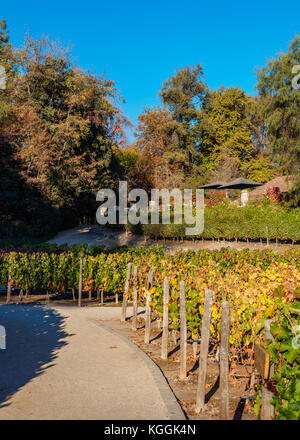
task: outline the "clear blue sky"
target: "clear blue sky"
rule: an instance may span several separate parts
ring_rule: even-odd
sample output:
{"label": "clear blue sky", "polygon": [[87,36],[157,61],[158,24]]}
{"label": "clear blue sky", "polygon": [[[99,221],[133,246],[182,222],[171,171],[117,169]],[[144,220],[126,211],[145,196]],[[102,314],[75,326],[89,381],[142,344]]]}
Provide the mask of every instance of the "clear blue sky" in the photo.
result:
{"label": "clear blue sky", "polygon": [[266,60],[281,50],[286,51],[289,42],[300,30],[300,2],[295,0],[284,2],[276,0],[272,1],[256,0],[250,2],[234,1],[186,1],[171,0],[133,1],[93,0],[85,1],[53,0],[46,2],[26,0],[1,1],[0,19],[6,19],[13,44],[21,46],[26,30],[34,37],[48,35],[54,38],[59,37],[64,44],[72,44],[75,58],[82,68],[92,70],[101,75],[104,69],[108,78],[113,79],[126,101],[123,110],[134,124],[144,105],[152,106],[159,103],[158,92],[163,81],[178,68],[198,63],[202,64],[205,74],[205,79],[210,88],[215,89],[221,86],[239,86],[249,93],[254,95],[255,75],[255,67],[264,65]]}

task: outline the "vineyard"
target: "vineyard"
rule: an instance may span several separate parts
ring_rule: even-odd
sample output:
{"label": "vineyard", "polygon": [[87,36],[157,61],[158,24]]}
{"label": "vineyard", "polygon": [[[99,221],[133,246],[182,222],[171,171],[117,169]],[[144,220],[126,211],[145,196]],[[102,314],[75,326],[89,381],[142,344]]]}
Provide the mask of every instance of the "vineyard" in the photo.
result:
{"label": "vineyard", "polygon": [[[268,203],[260,206],[250,203],[243,207],[239,207],[232,204],[223,203],[213,207],[205,207],[204,214],[204,230],[201,235],[191,236],[193,238],[237,240],[271,240],[280,241],[289,240],[295,242],[300,240],[300,209],[287,209],[282,206]],[[163,238],[167,239],[184,238],[191,238],[191,237],[185,235],[185,230],[188,225],[182,224],[174,224],[171,220],[171,224],[153,224],[139,225],[135,226],[128,224],[127,227],[133,232],[141,233],[145,236],[153,238]]]}
{"label": "vineyard", "polygon": [[[180,252],[174,255],[164,255],[162,247],[110,250],[94,247],[87,251],[86,247],[77,246],[54,251],[42,249],[38,251],[2,251],[0,255],[0,284],[8,286],[9,295],[12,288],[29,293],[33,291],[45,292],[49,294],[63,292],[72,290],[75,301],[77,287],[82,285],[82,297],[97,295],[97,299],[103,303],[107,295],[113,295],[117,303],[123,294],[126,281],[128,262],[136,267],[135,282],[128,285],[124,299],[131,302],[135,292],[139,305],[145,306],[148,290],[150,294],[151,320],[163,321],[163,307],[164,281],[167,277],[169,286],[168,327],[175,335],[180,329],[180,282],[184,282],[185,288],[186,312],[187,327],[192,339],[201,337],[203,313],[204,295],[207,289],[213,292],[210,327],[210,352],[217,352],[220,339],[221,313],[221,305],[223,301],[228,301],[230,308],[230,333],[229,340],[231,361],[242,363],[253,361],[254,343],[260,343],[270,350],[271,359],[276,367],[273,382],[275,405],[277,418],[297,418],[300,414],[300,349],[291,342],[299,325],[299,303],[295,301],[299,293],[300,269],[300,251],[296,249],[276,254],[270,251],[228,250],[214,251]],[[267,319],[273,319],[271,330],[275,338],[271,343],[264,340],[264,326]],[[148,279],[150,269],[155,275],[149,288]],[[12,299],[8,295],[8,302]]]}

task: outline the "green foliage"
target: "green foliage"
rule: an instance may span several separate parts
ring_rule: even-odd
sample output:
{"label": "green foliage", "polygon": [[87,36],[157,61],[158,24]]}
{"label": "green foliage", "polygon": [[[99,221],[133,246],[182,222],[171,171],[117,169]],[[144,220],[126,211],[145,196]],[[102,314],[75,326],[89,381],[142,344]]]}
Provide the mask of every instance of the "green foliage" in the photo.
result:
{"label": "green foliage", "polygon": [[113,151],[121,166],[124,170],[125,175],[127,175],[132,169],[137,161],[138,155],[137,151],[133,149],[124,149],[114,148]]}
{"label": "green foliage", "polygon": [[183,167],[190,171],[190,167],[201,159],[200,136],[199,136],[202,131],[202,110],[203,104],[207,98],[208,88],[203,81],[203,71],[201,65],[199,64],[193,67],[187,66],[177,71],[175,75],[165,81],[159,94],[170,112],[173,122],[173,141],[169,151],[169,162],[182,163]]}
{"label": "green foliage", "polygon": [[263,157],[259,158],[252,158],[247,166],[247,172],[248,170],[247,177],[248,179],[256,181],[256,182],[265,183],[271,180],[275,177],[276,173],[274,169],[273,170],[272,165],[269,159]]}
{"label": "green foliage", "polygon": [[300,300],[293,303],[286,304],[280,314],[277,314],[275,322],[271,324],[271,332],[274,338],[268,348],[270,353],[271,361],[275,366],[275,371],[271,379],[275,384],[277,393],[273,396],[272,403],[275,408],[275,418],[278,420],[300,420]]}
{"label": "green foliage", "polygon": [[210,151],[217,168],[219,163],[225,151],[231,156],[238,158],[241,164],[248,162],[252,155],[254,148],[251,137],[252,131],[252,127],[249,108],[250,106],[250,98],[239,88],[231,88],[225,89],[223,86],[220,90],[210,93],[207,105],[208,109],[207,117],[213,128],[212,132],[204,141]]}
{"label": "green foliage", "polygon": [[[300,209],[288,209],[281,205],[277,205],[266,201],[263,205],[258,205],[250,203],[243,207],[239,207],[226,202],[210,207],[205,207],[204,214],[204,230],[201,235],[191,236],[186,236],[185,232],[185,228],[189,226],[184,224],[174,224],[171,215],[171,224],[167,225],[161,224],[157,225],[151,224],[141,226],[142,231],[145,236],[154,237],[171,238],[187,238],[226,239],[254,239],[252,240],[262,239],[275,240],[273,239],[285,240],[290,239],[295,241],[300,240]],[[132,226],[130,224],[126,226],[131,230]]]}
{"label": "green foliage", "polygon": [[265,120],[266,128],[270,138],[272,149],[276,156],[277,161],[285,172],[297,175],[299,181],[300,157],[300,122],[299,118],[300,108],[300,92],[292,87],[292,81],[294,74],[291,72],[293,67],[300,64],[300,37],[296,36],[290,43],[287,53],[281,53],[275,58],[269,60],[266,66],[258,70],[257,76],[258,78],[257,89],[261,98],[262,113]]}

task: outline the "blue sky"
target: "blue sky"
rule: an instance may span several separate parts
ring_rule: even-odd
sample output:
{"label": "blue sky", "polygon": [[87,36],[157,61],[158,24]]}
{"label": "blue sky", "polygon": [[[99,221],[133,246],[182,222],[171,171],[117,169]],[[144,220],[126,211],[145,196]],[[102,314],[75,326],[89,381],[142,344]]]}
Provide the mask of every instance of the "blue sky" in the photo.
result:
{"label": "blue sky", "polygon": [[180,1],[176,0],[126,1],[91,0],[84,2],[64,0],[53,0],[45,3],[29,0],[25,1],[15,0],[1,5],[0,18],[6,19],[13,44],[21,46],[26,30],[34,37],[45,35],[60,39],[64,44],[73,46],[73,55],[82,68],[92,70],[101,75],[105,69],[107,78],[113,79],[126,101],[123,110],[134,124],[144,105],[150,106],[159,104],[158,92],[163,81],[174,73],[177,68],[199,63],[203,66],[206,82],[212,90],[224,86],[241,86],[247,93],[254,94],[255,76],[255,67],[264,65],[267,58],[274,56],[281,50],[286,51],[289,42],[300,30],[300,2],[293,0],[287,2],[256,0],[250,2],[232,1]]}

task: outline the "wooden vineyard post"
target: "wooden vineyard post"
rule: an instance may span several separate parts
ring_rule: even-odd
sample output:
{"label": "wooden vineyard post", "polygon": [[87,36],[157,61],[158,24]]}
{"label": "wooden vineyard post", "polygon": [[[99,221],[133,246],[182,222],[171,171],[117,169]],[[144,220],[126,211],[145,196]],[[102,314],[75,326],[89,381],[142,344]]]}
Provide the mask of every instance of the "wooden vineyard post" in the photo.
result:
{"label": "wooden vineyard post", "polygon": [[8,277],[7,290],[7,297],[6,302],[7,304],[10,303],[11,297],[11,267],[10,268],[11,264],[11,259],[9,259]]}
{"label": "wooden vineyard post", "polygon": [[175,329],[172,329],[172,336],[175,347],[177,344],[177,334]]}
{"label": "wooden vineyard post", "polygon": [[169,299],[169,281],[167,277],[165,277],[164,280],[163,304],[163,331],[162,338],[161,355],[161,359],[166,360],[167,360],[168,354],[168,333],[169,315],[168,311]]}
{"label": "wooden vineyard post", "polygon": [[19,299],[18,302],[21,303],[23,299],[23,289],[20,289],[19,295]]}
{"label": "wooden vineyard post", "polygon": [[230,325],[229,314],[230,310],[228,301],[224,301],[222,304],[221,329],[220,348],[220,420],[229,420],[229,341]]}
{"label": "wooden vineyard post", "polygon": [[187,334],[186,313],[186,307],[185,286],[185,282],[180,280],[180,376],[179,376],[181,380],[186,379],[187,373]]}
{"label": "wooden vineyard post", "polygon": [[145,344],[149,344],[150,343],[151,323],[151,309],[150,302],[151,298],[150,289],[152,288],[153,282],[153,271],[149,271],[148,278],[146,296],[145,320],[145,333],[144,340]]}
{"label": "wooden vineyard post", "polygon": [[101,295],[100,302],[103,306],[104,302],[104,289],[102,286],[101,291]]}
{"label": "wooden vineyard post", "polygon": [[[261,393],[261,418],[262,420],[266,420],[270,419],[275,416],[274,415],[274,407],[271,403],[272,397],[273,397],[273,393],[266,388],[265,385],[265,379],[264,381]],[[264,335],[266,340],[274,340],[270,330],[270,326],[272,321],[273,320],[269,319],[265,321],[265,325],[264,329],[265,335]],[[271,378],[274,373],[274,366],[272,365],[269,372],[269,378],[270,376]]]}
{"label": "wooden vineyard post", "polygon": [[80,262],[79,278],[78,295],[78,307],[81,307],[82,293],[82,269],[83,261],[81,257]]}
{"label": "wooden vineyard post", "polygon": [[127,272],[126,276],[125,287],[123,297],[122,309],[121,314],[121,322],[125,322],[126,318],[126,314],[127,300],[126,296],[128,293],[130,285],[130,279],[131,273],[132,263],[128,263],[127,266]]}
{"label": "wooden vineyard post", "polygon": [[134,266],[134,280],[133,299],[133,311],[132,326],[132,330],[135,331],[137,330],[137,321],[138,303],[138,297],[137,282],[138,270],[138,266]]}
{"label": "wooden vineyard post", "polygon": [[205,403],[205,386],[206,382],[207,362],[209,345],[210,327],[211,314],[212,302],[212,297],[213,293],[210,289],[206,289],[204,299],[204,310],[202,322],[201,337],[200,350],[199,367],[198,386],[197,388],[196,405],[195,409],[198,414],[204,407]]}
{"label": "wooden vineyard post", "polygon": [[198,337],[196,334],[195,340],[193,342],[193,357],[195,361],[197,357],[197,348],[198,346],[197,341]]}

